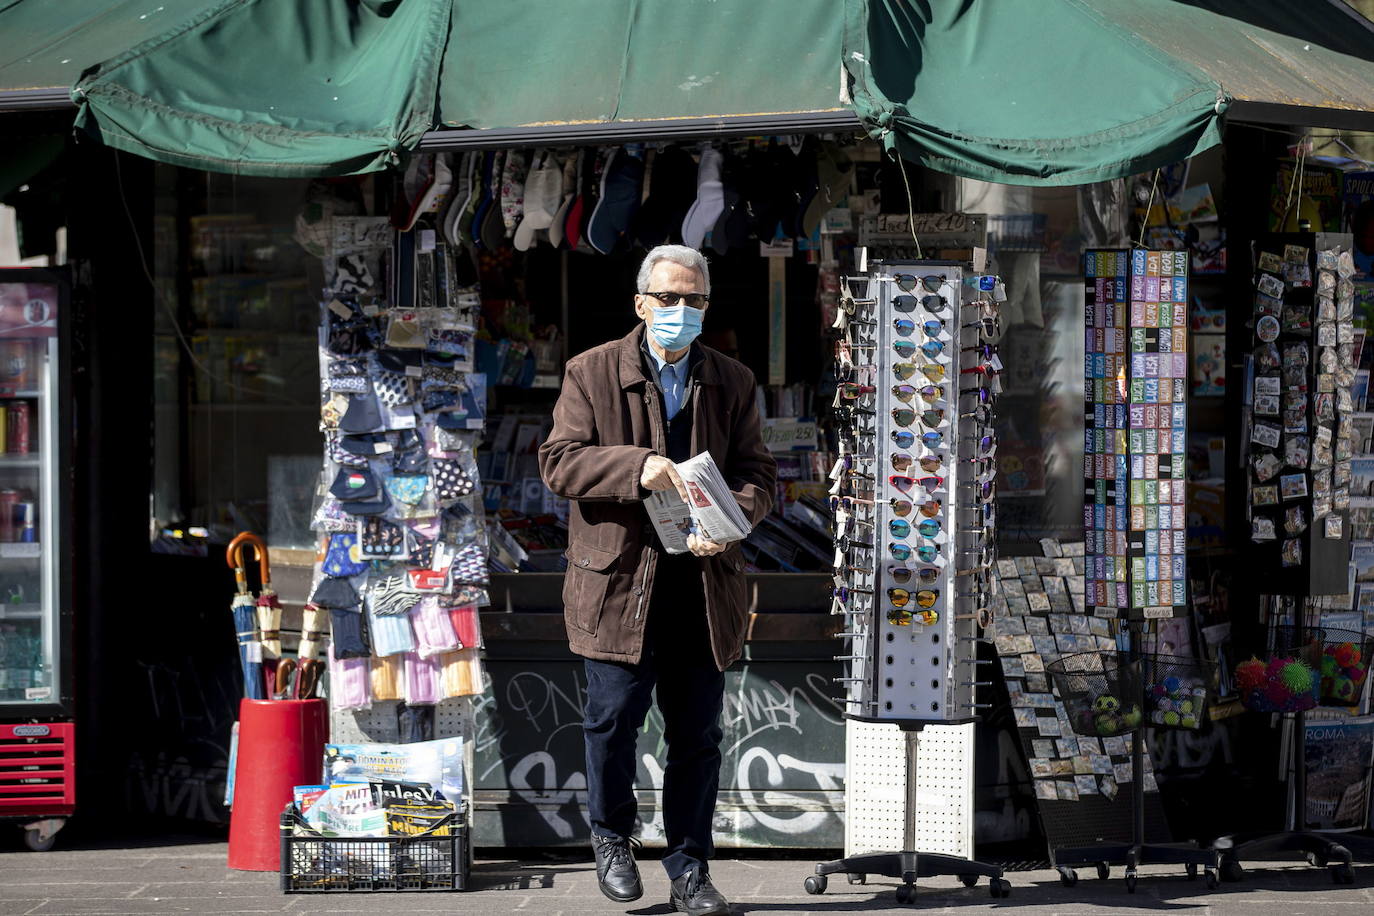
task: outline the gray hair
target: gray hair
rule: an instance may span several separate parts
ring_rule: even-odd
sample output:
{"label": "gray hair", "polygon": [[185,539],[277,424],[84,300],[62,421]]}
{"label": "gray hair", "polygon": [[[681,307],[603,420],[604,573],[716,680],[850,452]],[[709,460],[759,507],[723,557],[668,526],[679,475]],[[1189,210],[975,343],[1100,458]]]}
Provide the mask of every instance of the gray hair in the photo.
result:
{"label": "gray hair", "polygon": [[648,292],[649,279],[654,265],[661,261],[668,261],[699,272],[703,278],[706,294],[710,293],[710,279],[707,261],[700,251],[684,245],[665,244],[655,247],[646,254],[638,271],[636,284],[638,293],[643,294]]}

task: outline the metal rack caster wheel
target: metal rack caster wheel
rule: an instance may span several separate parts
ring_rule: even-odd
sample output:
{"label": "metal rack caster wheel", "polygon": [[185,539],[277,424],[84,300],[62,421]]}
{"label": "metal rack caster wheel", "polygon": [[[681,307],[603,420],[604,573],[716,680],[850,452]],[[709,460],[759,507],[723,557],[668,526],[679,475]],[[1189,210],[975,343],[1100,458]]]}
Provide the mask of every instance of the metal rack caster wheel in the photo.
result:
{"label": "metal rack caster wheel", "polygon": [[1333,882],[1337,884],[1353,884],[1354,880],[1354,873],[1349,863],[1340,863],[1335,865],[1331,866],[1331,873]]}
{"label": "metal rack caster wheel", "polygon": [[1061,884],[1066,887],[1072,887],[1077,884],[1078,878],[1076,871],[1068,866],[1058,866],[1058,871]]}
{"label": "metal rack caster wheel", "polygon": [[905,904],[914,903],[916,899],[916,886],[903,884],[897,887],[895,895],[896,902],[900,904]]}
{"label": "metal rack caster wheel", "polygon": [[51,834],[44,838],[38,830],[34,829],[25,830],[24,841],[26,846],[30,851],[37,852],[43,852],[50,851],[54,846],[56,837],[55,833]]}
{"label": "metal rack caster wheel", "polygon": [[847,876],[848,883],[851,885],[866,885],[866,874],[849,873]]}
{"label": "metal rack caster wheel", "polygon": [[1329,863],[1326,857],[1314,852],[1307,852],[1305,857],[1308,864],[1317,867],[1326,867]]}
{"label": "metal rack caster wheel", "polygon": [[1196,880],[1198,875],[1198,868],[1196,863],[1186,863],[1185,867],[1187,878],[1190,882]]}
{"label": "metal rack caster wheel", "polygon": [[822,894],[826,891],[828,882],[826,875],[808,875],[804,881],[804,887],[807,893],[813,895],[818,895]]}
{"label": "metal rack caster wheel", "polygon": [[[958,876],[962,884],[967,888],[971,888],[977,885],[979,878],[977,875],[970,875],[967,874]],[[997,879],[991,879],[995,881]]]}
{"label": "metal rack caster wheel", "polygon": [[1096,869],[1097,877],[1101,880],[1107,880],[1110,876],[1110,867],[1108,863],[1104,862],[1100,862],[1096,864]]}
{"label": "metal rack caster wheel", "polygon": [[1206,887],[1210,890],[1216,889],[1219,885],[1219,881],[1217,873],[1215,869],[1208,867],[1205,871],[1205,875],[1204,879]]}
{"label": "metal rack caster wheel", "polygon": [[1128,893],[1136,893],[1137,877],[1135,873],[1131,871],[1128,871],[1125,877],[1126,886]]}
{"label": "metal rack caster wheel", "polygon": [[994,878],[989,880],[989,889],[990,895],[994,898],[1004,898],[1009,897],[1011,890],[1011,886],[1008,880],[998,878]]}
{"label": "metal rack caster wheel", "polygon": [[1229,882],[1237,882],[1242,881],[1246,872],[1240,862],[1234,859],[1227,859],[1222,863],[1220,873],[1222,880]]}

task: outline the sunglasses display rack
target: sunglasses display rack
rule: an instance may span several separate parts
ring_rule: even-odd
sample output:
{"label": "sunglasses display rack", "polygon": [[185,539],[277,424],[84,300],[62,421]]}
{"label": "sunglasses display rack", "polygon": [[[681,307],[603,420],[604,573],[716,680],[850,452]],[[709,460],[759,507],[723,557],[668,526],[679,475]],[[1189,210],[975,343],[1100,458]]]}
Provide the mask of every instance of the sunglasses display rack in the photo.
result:
{"label": "sunglasses display rack", "polygon": [[[975,721],[979,631],[988,622],[993,544],[991,410],[1001,366],[995,352],[997,298],[1004,295],[996,278],[970,275],[959,262],[874,262],[865,276],[849,278],[835,327],[844,335],[837,345],[841,381],[836,394],[836,410],[848,421],[834,472],[836,557],[835,612],[844,615],[846,716],[855,722],[896,724],[903,734],[903,753],[893,766],[904,782],[891,789],[904,792],[903,852],[872,853],[819,864],[805,882],[808,893],[822,894],[829,874],[882,875],[900,879],[897,902],[912,902],[918,877],[955,874],[969,887],[985,876],[992,897],[1006,897],[1011,890],[999,867],[952,855],[918,852],[917,732],[924,727]],[[943,774],[952,787],[971,779],[970,750],[958,772]]]}
{"label": "sunglasses display rack", "polygon": [[1135,892],[1138,865],[1182,864],[1192,876],[1202,867],[1209,887],[1217,886],[1220,858],[1216,849],[1146,842],[1144,729],[1163,728],[1198,729],[1212,678],[1194,668],[1175,667],[1189,660],[1142,654],[1145,622],[1187,615],[1186,500],[1188,252],[1113,249],[1085,251],[1085,425],[1084,454],[1085,606],[1094,617],[1122,620],[1126,634],[1125,650],[1094,651],[1067,656],[1045,666],[1076,734],[1087,737],[1130,737],[1130,841],[1052,847],[1052,858],[1066,887],[1077,883],[1075,866],[1093,865],[1103,877],[1111,865],[1123,865],[1128,891]]}

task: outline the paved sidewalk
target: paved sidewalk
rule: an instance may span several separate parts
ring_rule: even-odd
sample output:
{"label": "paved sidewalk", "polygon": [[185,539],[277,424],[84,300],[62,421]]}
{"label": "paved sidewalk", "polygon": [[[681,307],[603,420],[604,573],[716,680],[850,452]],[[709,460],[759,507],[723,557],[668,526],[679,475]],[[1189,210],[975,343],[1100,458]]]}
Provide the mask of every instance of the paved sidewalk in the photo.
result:
{"label": "paved sidewalk", "polygon": [[[66,914],[393,913],[538,914],[542,916],[591,913],[666,916],[667,882],[655,861],[642,862],[647,888],[646,898],[626,908],[600,896],[590,863],[540,856],[524,861],[498,860],[478,861],[467,893],[281,895],[276,874],[235,872],[225,867],[226,845],[217,842],[115,849],[62,849],[60,836],[57,850],[42,855],[19,850],[13,845],[0,846],[0,914]],[[1333,886],[1326,870],[1285,865],[1262,871],[1252,867],[1245,881],[1212,891],[1165,868],[1147,868],[1133,896],[1118,877],[1105,882],[1085,877],[1074,889],[1063,888],[1052,871],[1009,873],[1013,896],[1004,900],[991,900],[985,885],[965,890],[952,879],[932,879],[921,887],[915,905],[897,906],[891,880],[856,887],[832,878],[824,896],[806,896],[801,884],[814,863],[810,857],[793,859],[724,859],[712,865],[715,882],[735,903],[735,914],[899,913],[969,913],[999,911],[1024,916],[1059,914],[1127,914],[1146,911],[1257,916],[1359,916],[1374,913],[1374,866],[1357,866],[1354,886]]]}

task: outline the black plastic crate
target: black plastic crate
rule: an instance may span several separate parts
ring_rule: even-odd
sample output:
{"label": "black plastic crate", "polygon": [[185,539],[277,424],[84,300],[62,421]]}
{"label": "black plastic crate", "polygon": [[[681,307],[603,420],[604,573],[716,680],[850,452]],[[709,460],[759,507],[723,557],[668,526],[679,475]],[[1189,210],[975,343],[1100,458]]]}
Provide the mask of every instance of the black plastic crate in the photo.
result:
{"label": "black plastic crate", "polygon": [[[469,829],[463,808],[438,822],[429,832],[413,836],[359,837],[324,837],[308,826],[292,804],[286,807],[280,819],[281,888],[284,893],[437,891],[466,890],[469,871]],[[448,828],[450,835],[435,835]]]}

